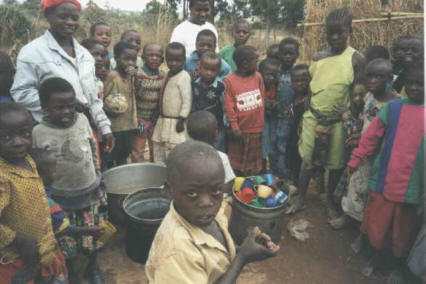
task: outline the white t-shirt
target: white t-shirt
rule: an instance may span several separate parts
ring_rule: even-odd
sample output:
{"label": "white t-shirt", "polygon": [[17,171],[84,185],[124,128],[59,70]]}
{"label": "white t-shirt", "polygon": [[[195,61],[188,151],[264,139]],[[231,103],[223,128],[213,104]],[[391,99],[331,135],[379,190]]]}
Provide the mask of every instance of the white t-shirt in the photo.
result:
{"label": "white t-shirt", "polygon": [[235,174],[230,164],[227,154],[224,153],[220,151],[217,151],[219,155],[222,160],[223,165],[225,173],[225,184],[235,179]]}
{"label": "white t-shirt", "polygon": [[[186,56],[188,59],[192,52],[196,50],[196,38],[199,32],[206,29],[213,31],[216,36],[218,43],[218,34],[215,26],[208,22],[202,25],[198,25],[193,23],[186,19],[185,21],[176,26],[173,31],[171,37],[170,42],[178,42],[182,43],[185,47],[186,51]],[[218,46],[216,46],[216,51],[219,52]]]}

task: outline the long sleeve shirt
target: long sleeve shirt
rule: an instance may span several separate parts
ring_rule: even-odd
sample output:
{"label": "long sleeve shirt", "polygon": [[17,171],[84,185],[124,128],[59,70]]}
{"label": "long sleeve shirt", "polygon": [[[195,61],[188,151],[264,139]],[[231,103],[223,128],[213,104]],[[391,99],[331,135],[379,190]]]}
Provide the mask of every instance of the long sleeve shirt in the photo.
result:
{"label": "long sleeve shirt", "polygon": [[425,132],[426,114],[424,105],[418,105],[406,98],[392,101],[383,107],[380,112],[371,123],[362,136],[358,147],[352,151],[351,159],[348,165],[349,167],[356,168],[364,157],[372,156],[378,153],[375,159],[369,182],[369,186],[372,191],[383,194],[386,199],[396,202],[411,203],[415,204],[419,202],[420,195],[424,187],[424,166],[425,144],[426,130]]}
{"label": "long sleeve shirt", "polygon": [[110,122],[103,109],[103,105],[102,101],[98,96],[99,90],[96,82],[95,67],[94,60],[90,53],[73,38],[73,42],[75,54],[75,58],[70,57],[57,42],[48,30],[43,35],[29,43],[21,49],[17,59],[17,70],[11,91],[11,95],[15,102],[19,103],[31,111],[35,119],[39,122],[43,119],[38,92],[41,83],[46,79],[52,77],[60,77],[68,81],[73,87],[76,94],[77,100],[88,107],[91,115],[99,131],[103,134],[111,133]]}

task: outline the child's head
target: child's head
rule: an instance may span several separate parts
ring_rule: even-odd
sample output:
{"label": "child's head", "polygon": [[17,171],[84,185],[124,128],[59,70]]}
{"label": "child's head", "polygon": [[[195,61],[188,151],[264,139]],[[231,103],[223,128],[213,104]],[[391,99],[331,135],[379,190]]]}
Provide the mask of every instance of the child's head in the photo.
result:
{"label": "child's head", "polygon": [[10,92],[11,87],[12,87],[15,70],[14,66],[8,54],[4,53],[5,52],[0,51],[0,95],[8,95]]}
{"label": "child's head", "polygon": [[190,14],[190,21],[198,25],[202,25],[206,23],[206,22],[209,18],[211,14],[211,10],[209,2],[209,0],[190,0],[189,4]]}
{"label": "child's head", "polygon": [[99,41],[103,44],[105,48],[108,48],[110,44],[112,39],[111,30],[110,26],[106,23],[103,22],[99,22],[94,24],[90,27],[90,37],[95,39]]}
{"label": "child's head", "polygon": [[7,161],[13,164],[17,164],[25,158],[32,145],[32,133],[33,121],[29,112],[22,105],[12,102],[2,102],[0,105],[0,156]]}
{"label": "child's head", "polygon": [[185,48],[181,43],[177,42],[172,42],[167,45],[165,53],[167,65],[169,69],[169,74],[172,75],[176,74],[182,70],[186,59],[186,53]]}
{"label": "child's head", "polygon": [[201,31],[197,34],[196,41],[196,49],[199,56],[201,57],[205,52],[210,51],[214,51],[216,47],[216,40],[217,42],[216,36],[211,30],[207,29]]}
{"label": "child's head", "polygon": [[414,64],[418,64],[418,62],[423,62],[424,58],[424,44],[423,39],[422,39],[415,37],[411,37],[406,41],[406,45],[403,46],[404,58],[403,63],[405,67],[407,67]]}
{"label": "child's head", "polygon": [[309,71],[309,66],[305,64],[298,64],[293,67],[291,71],[291,77],[292,87],[295,93],[299,95],[307,95],[309,90],[309,86],[311,79],[311,77]]}
{"label": "child's head", "polygon": [[375,59],[380,58],[386,59],[389,60],[390,58],[389,52],[388,51],[386,47],[378,45],[374,45],[376,46],[371,46],[366,49],[365,50],[363,53],[366,59],[367,64],[369,62],[370,62]]}
{"label": "child's head", "polygon": [[391,62],[388,59],[378,58],[368,63],[365,69],[365,85],[368,91],[379,97],[385,94],[386,90],[391,87],[393,76],[393,70]]}
{"label": "child's head", "polygon": [[237,47],[233,54],[233,59],[237,67],[237,70],[239,74],[245,76],[249,76],[253,74],[257,71],[257,64],[259,57],[259,53],[257,49],[255,47],[247,45],[245,45]]}
{"label": "child's head", "polygon": [[259,71],[261,74],[264,81],[265,87],[268,88],[276,84],[277,86],[280,67],[280,62],[278,59],[272,58],[267,58],[263,60],[262,60],[259,65]]}
{"label": "child's head", "polygon": [[391,54],[393,59],[395,63],[399,64],[403,64],[404,60],[404,54],[405,54],[404,50],[406,49],[407,45],[407,44],[412,37],[408,36],[399,36],[393,43],[393,44],[391,48]]}
{"label": "child's head", "polygon": [[201,80],[202,80],[207,83],[212,83],[216,77],[220,74],[221,62],[221,57],[214,52],[212,51],[208,51],[203,54],[200,60],[200,74]]}
{"label": "child's head", "polygon": [[219,210],[223,199],[224,173],[223,163],[217,151],[211,146],[205,143],[191,140],[178,145],[170,152],[167,162],[167,182],[170,187],[172,194],[174,207],[179,214],[194,226],[203,227],[210,225],[213,221]]}
{"label": "child's head", "polygon": [[31,158],[32,157],[36,164],[39,175],[43,181],[44,186],[50,186],[55,179],[57,158],[55,152],[51,151],[41,148],[35,148],[30,151]]}
{"label": "child's head", "polygon": [[114,47],[114,56],[117,66],[117,70],[122,74],[126,74],[127,69],[132,67],[136,67],[137,55],[138,50],[136,46],[126,41],[119,41]]}
{"label": "child's head", "polygon": [[347,45],[348,38],[352,31],[352,16],[349,11],[345,8],[339,8],[331,11],[328,15],[325,22],[326,26],[326,31],[327,41],[333,53],[341,53],[346,49]]}
{"label": "child's head", "polygon": [[76,108],[76,104],[77,102],[75,92],[71,84],[64,79],[57,77],[53,77],[47,79],[41,83],[39,90],[40,103],[48,121],[54,125],[64,128],[71,126],[75,122]]}
{"label": "child's head", "polygon": [[281,63],[281,67],[283,70],[287,70],[291,69],[299,55],[299,43],[293,38],[284,38],[281,42],[280,41],[278,55],[280,59]]}
{"label": "child's head", "polygon": [[163,63],[163,58],[164,60],[163,53],[163,48],[161,45],[154,43],[148,43],[143,47],[142,58],[144,62],[145,65],[151,70],[155,71],[159,70],[160,65]]}
{"label": "child's head", "polygon": [[234,46],[238,46],[246,44],[250,36],[250,25],[247,20],[243,19],[238,19],[234,24],[232,33],[234,40]]}
{"label": "child's head", "polygon": [[267,58],[274,58],[280,60],[279,53],[279,44],[275,43],[271,45],[267,48],[266,55],[267,53]]}
{"label": "child's head", "polygon": [[418,63],[420,64],[411,66],[406,70],[405,75],[405,89],[408,98],[417,104],[424,104],[424,65],[423,61]]}
{"label": "child's head", "polygon": [[81,44],[84,47],[89,51],[95,60],[95,64],[96,68],[99,68],[105,65],[105,58],[107,55],[105,46],[98,40],[93,38],[89,38],[82,41]]}
{"label": "child's head", "polygon": [[141,47],[141,38],[139,34],[136,30],[130,29],[132,30],[127,30],[122,33],[121,38],[120,40],[123,41],[130,43],[136,46],[137,48],[137,53],[140,51]]}
{"label": "child's head", "polygon": [[187,127],[189,136],[193,139],[199,141],[204,142],[212,146],[216,140],[218,127],[216,117],[212,113],[202,110],[204,111],[198,111],[191,114],[188,119]]}

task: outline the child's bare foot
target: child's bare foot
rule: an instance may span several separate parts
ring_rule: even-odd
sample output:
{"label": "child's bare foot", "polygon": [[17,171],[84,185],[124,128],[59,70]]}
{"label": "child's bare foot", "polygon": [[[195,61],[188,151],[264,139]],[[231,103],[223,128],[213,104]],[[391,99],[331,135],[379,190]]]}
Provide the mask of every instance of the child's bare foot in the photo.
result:
{"label": "child's bare foot", "polygon": [[405,277],[405,275],[403,269],[399,268],[397,268],[391,272],[387,280],[387,284],[403,284],[407,283]]}
{"label": "child's bare foot", "polygon": [[374,254],[373,256],[362,269],[361,272],[364,276],[369,277],[370,277],[373,272],[375,271],[378,266],[380,259],[379,255],[378,254]]}
{"label": "child's bare foot", "polygon": [[305,208],[304,199],[304,198],[299,195],[297,196],[296,196],[292,203],[289,206],[285,212],[285,214],[293,214]]}
{"label": "child's bare foot", "polygon": [[352,250],[357,254],[361,251],[362,247],[362,235],[359,235],[351,245]]}
{"label": "child's bare foot", "polygon": [[346,215],[342,215],[342,216],[332,219],[329,221],[328,222],[331,227],[336,230],[338,230],[342,229],[347,225],[348,221],[349,221],[347,216]]}
{"label": "child's bare foot", "polygon": [[330,202],[328,202],[327,207],[327,213],[329,220],[333,220],[339,218],[339,215],[337,211],[334,207]]}

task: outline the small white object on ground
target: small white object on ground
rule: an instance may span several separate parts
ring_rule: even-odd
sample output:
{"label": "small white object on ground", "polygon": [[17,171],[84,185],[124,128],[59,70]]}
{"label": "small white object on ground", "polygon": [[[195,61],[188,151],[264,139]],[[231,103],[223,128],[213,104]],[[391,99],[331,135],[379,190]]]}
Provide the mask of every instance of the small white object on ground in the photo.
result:
{"label": "small white object on ground", "polygon": [[312,227],[311,223],[305,219],[301,218],[302,219],[291,219],[287,225],[287,228],[291,236],[298,240],[303,242],[307,240],[309,238],[309,234],[306,230],[310,227]]}

